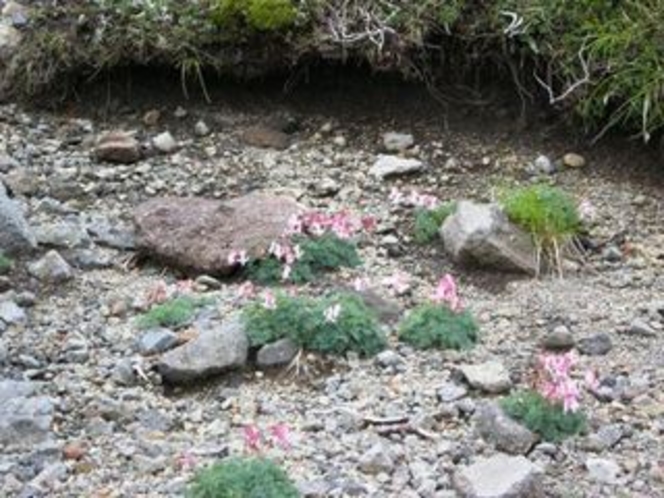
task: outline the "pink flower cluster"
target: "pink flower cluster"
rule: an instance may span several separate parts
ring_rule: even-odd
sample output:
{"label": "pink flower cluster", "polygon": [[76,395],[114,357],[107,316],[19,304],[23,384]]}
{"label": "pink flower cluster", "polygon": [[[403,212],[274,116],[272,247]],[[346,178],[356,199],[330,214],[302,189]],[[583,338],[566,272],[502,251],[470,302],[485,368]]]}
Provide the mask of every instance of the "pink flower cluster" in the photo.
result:
{"label": "pink flower cluster", "polygon": [[405,194],[394,187],[390,192],[389,199],[392,205],[411,206],[423,208],[430,210],[434,209],[441,203],[435,196],[427,194],[421,194],[414,190],[411,191],[410,194]]}
{"label": "pink flower cluster", "polygon": [[348,212],[344,211],[329,214],[321,212],[314,211],[294,216],[289,220],[288,228],[286,235],[308,234],[309,235],[320,236],[327,232],[331,232],[341,239],[349,239],[358,233],[363,230],[368,231],[375,229],[376,221],[374,217],[368,216],[364,216],[359,218],[351,216]]}
{"label": "pink flower cluster", "polygon": [[290,429],[285,423],[278,423],[268,427],[268,434],[264,435],[262,431],[255,425],[251,424],[244,427],[243,432],[245,449],[250,452],[259,453],[264,445],[271,449],[276,446],[284,450],[288,450],[291,446]]}
{"label": "pink flower cluster", "polygon": [[[561,403],[565,412],[575,412],[580,408],[581,390],[577,382],[571,378],[571,372],[576,363],[576,358],[573,352],[562,354],[542,354],[539,358],[539,364],[541,372],[538,390],[546,399],[553,403]],[[588,371],[585,376],[586,385],[591,389],[597,389],[598,382],[594,372]]]}
{"label": "pink flower cluster", "polygon": [[461,300],[458,294],[457,284],[452,275],[446,274],[440,280],[432,296],[432,300],[437,303],[446,303],[453,312],[460,312],[463,308]]}
{"label": "pink flower cluster", "polygon": [[171,285],[167,284],[164,280],[160,280],[147,290],[144,296],[143,301],[144,305],[149,307],[155,304],[160,304],[176,296],[193,292],[194,281],[190,280],[181,280]]}

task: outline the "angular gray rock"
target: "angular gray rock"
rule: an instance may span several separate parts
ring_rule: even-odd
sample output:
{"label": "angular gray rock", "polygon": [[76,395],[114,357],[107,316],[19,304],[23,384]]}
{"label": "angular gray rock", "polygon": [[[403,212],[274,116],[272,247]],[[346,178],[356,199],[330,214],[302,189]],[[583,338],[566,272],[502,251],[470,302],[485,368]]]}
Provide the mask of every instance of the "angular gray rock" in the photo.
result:
{"label": "angular gray rock", "polygon": [[401,152],[413,146],[415,142],[413,135],[404,133],[394,132],[388,132],[383,135],[383,144],[386,151],[391,152]]}
{"label": "angular gray rock", "polygon": [[3,322],[8,325],[14,324],[18,324],[22,323],[26,321],[26,315],[24,310],[17,304],[13,301],[9,300],[0,301],[0,322]]}
{"label": "angular gray rock", "polygon": [[609,484],[616,484],[621,470],[620,466],[613,460],[600,458],[588,458],[585,463],[586,468],[591,479],[597,482]]}
{"label": "angular gray rock", "polygon": [[379,155],[377,159],[369,171],[369,174],[380,179],[384,179],[393,176],[409,174],[421,171],[425,166],[423,162],[417,159],[411,158],[406,158],[390,155]]}
{"label": "angular gray rock", "polygon": [[542,347],[548,350],[557,351],[566,351],[573,348],[575,344],[575,340],[573,335],[567,327],[563,325],[559,325],[543,337],[541,343]]}
{"label": "angular gray rock", "polygon": [[61,283],[70,280],[73,276],[73,271],[71,267],[56,250],[51,250],[38,260],[28,265],[28,272],[33,276],[44,282],[53,283]]}
{"label": "angular gray rock", "polygon": [[387,447],[381,443],[377,443],[362,455],[360,457],[358,464],[359,470],[366,474],[374,475],[382,472],[387,473],[391,472],[394,468],[394,460]]}
{"label": "angular gray rock", "polygon": [[487,458],[478,458],[475,463],[464,467],[455,474],[454,481],[455,488],[461,497],[466,498],[541,498],[545,497],[542,481],[542,471],[523,456],[511,456],[500,453]]}
{"label": "angular gray rock", "polygon": [[446,219],[441,228],[440,232],[446,250],[456,262],[469,265],[473,264],[505,271],[517,271],[535,275],[538,271],[535,248],[529,235],[511,223],[497,205],[487,204],[479,204],[465,200],[459,202],[455,212]]}
{"label": "angular gray rock", "polygon": [[140,205],[134,211],[137,248],[144,253],[165,261],[175,266],[208,274],[229,274],[235,266],[229,264],[228,257],[232,250],[246,250],[251,258],[264,256],[272,242],[280,237],[288,227],[288,221],[293,215],[302,211],[302,206],[290,198],[262,193],[254,193],[224,202],[198,198],[157,198]]}
{"label": "angular gray rock", "polygon": [[37,240],[40,245],[62,248],[86,247],[90,245],[90,239],[84,228],[77,223],[73,222],[62,221],[57,223],[44,225],[35,227],[35,235]]}
{"label": "angular gray rock", "polygon": [[485,402],[480,404],[475,416],[476,426],[478,432],[486,441],[490,443],[499,451],[514,455],[526,454],[535,444],[539,439],[537,435],[533,433],[525,427],[507,416],[499,406],[492,402]]}
{"label": "angular gray rock", "polygon": [[164,352],[174,347],[178,341],[178,336],[171,330],[163,328],[147,330],[137,341],[137,348],[139,352],[144,355],[150,355]]}
{"label": "angular gray rock", "polygon": [[8,197],[4,185],[0,181],[0,249],[7,254],[23,253],[32,251],[37,245],[36,239],[26,220],[22,211],[18,203]]}
{"label": "angular gray rock", "polygon": [[256,363],[258,367],[265,368],[289,364],[296,356],[300,348],[289,338],[285,338],[274,342],[274,343],[264,345],[257,353]]}
{"label": "angular gray rock", "polygon": [[183,345],[165,353],[158,363],[158,369],[164,380],[170,383],[186,383],[221,373],[230,369],[244,366],[247,360],[249,344],[242,319],[238,314],[231,317],[222,323],[201,324],[198,336]]}
{"label": "angular gray rock", "polygon": [[583,354],[590,356],[602,356],[608,354],[613,347],[612,341],[609,335],[605,333],[600,333],[585,337],[578,342],[577,349]]}
{"label": "angular gray rock", "polygon": [[463,365],[459,367],[460,372],[472,387],[488,393],[497,394],[509,391],[512,385],[508,371],[502,363],[495,361],[489,361],[481,364],[471,365]]}
{"label": "angular gray rock", "polygon": [[10,171],[19,167],[19,163],[13,158],[7,154],[0,151],[0,173],[6,173]]}
{"label": "angular gray rock", "polygon": [[99,137],[93,152],[93,156],[99,161],[123,164],[130,164],[136,162],[142,158],[141,146],[132,133],[116,130],[104,134]]}
{"label": "angular gray rock", "polygon": [[36,386],[31,382],[8,381],[0,381],[0,446],[15,445],[27,448],[44,441],[49,438],[53,421],[54,407],[53,399],[43,396],[35,396]]}
{"label": "angular gray rock", "polygon": [[174,152],[178,148],[178,144],[170,132],[166,131],[152,138],[152,142],[153,146],[160,152],[166,154]]}

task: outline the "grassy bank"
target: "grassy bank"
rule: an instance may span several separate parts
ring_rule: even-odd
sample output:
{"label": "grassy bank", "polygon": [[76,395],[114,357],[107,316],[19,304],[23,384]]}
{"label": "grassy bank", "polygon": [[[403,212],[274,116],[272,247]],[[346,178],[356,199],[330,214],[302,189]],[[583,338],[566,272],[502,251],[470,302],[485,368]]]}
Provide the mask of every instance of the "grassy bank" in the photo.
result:
{"label": "grassy bank", "polygon": [[590,133],[600,136],[612,128],[621,128],[646,140],[664,127],[664,0],[628,0],[622,1],[574,0],[206,0],[182,2],[175,0],[77,0],[58,7],[34,7],[27,17],[28,23],[21,28],[23,39],[18,51],[1,67],[4,94],[30,96],[58,85],[66,89],[68,75],[93,75],[125,65],[165,65],[179,68],[185,92],[189,83],[204,85],[203,69],[211,69],[241,77],[251,77],[290,67],[307,58],[338,60],[361,59],[380,69],[401,71],[435,86],[440,76],[464,78],[480,67],[495,67],[513,80],[525,102],[540,98],[578,120]]}

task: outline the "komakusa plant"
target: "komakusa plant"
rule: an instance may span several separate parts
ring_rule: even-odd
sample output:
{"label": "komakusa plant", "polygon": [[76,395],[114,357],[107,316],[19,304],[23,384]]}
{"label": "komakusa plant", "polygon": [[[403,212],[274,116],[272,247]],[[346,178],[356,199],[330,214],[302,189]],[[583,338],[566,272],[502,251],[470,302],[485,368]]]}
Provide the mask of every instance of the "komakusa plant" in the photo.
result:
{"label": "komakusa plant", "polygon": [[390,195],[390,200],[393,205],[410,206],[415,207],[415,217],[413,231],[413,237],[416,243],[420,245],[425,245],[434,241],[438,236],[439,230],[443,223],[456,209],[456,203],[452,202],[442,203],[434,196],[413,191],[410,194],[406,195],[394,188]]}
{"label": "komakusa plant", "polygon": [[[540,435],[544,440],[555,442],[584,431],[586,426],[586,415],[581,409],[581,402],[582,392],[578,382],[572,378],[572,370],[577,360],[572,352],[564,354],[544,354],[539,357],[534,382],[533,388],[515,393],[502,400],[501,405],[503,409],[509,416],[522,423],[532,431]],[[585,377],[586,385],[591,389],[596,389],[598,383],[593,372],[588,372]]]}
{"label": "komakusa plant", "polygon": [[464,308],[458,294],[457,285],[453,277],[447,273],[440,281],[431,298],[431,302],[422,305],[413,310],[404,320],[399,329],[399,339],[419,349],[437,348],[442,349],[469,349],[478,341],[478,326],[471,313]]}
{"label": "komakusa plant", "polygon": [[243,315],[251,345],[260,346],[287,337],[304,349],[325,354],[341,355],[351,350],[363,356],[372,356],[385,348],[387,340],[374,313],[359,296],[351,293],[335,293],[318,299],[305,296],[294,296],[283,293],[274,294],[268,289],[261,299],[250,304],[244,310]]}
{"label": "komakusa plant", "polygon": [[311,212],[292,217],[285,232],[279,240],[273,241],[269,248],[267,258],[250,259],[244,249],[232,250],[229,256],[229,263],[241,267],[248,278],[261,284],[274,284],[280,282],[289,282],[299,284],[311,281],[323,272],[336,270],[342,268],[353,268],[362,264],[358,253],[354,238],[362,232],[372,231],[376,221],[369,217],[356,218],[344,211],[330,214],[316,212]]}
{"label": "komakusa plant", "polygon": [[13,265],[13,261],[8,257],[0,250],[0,275],[3,275],[8,273],[11,269]]}

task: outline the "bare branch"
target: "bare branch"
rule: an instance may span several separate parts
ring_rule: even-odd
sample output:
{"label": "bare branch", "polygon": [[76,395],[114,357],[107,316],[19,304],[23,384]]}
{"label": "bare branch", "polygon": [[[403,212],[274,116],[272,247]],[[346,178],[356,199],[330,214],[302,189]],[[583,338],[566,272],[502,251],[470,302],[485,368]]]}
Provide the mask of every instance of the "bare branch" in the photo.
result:
{"label": "bare branch", "polygon": [[551,83],[544,82],[535,72],[534,76],[536,80],[540,85],[540,86],[546,90],[549,96],[549,103],[554,104],[558,103],[566,99],[581,86],[590,82],[590,77],[591,77],[588,60],[584,56],[584,52],[586,48],[585,42],[577,54],[583,73],[583,77],[570,85],[562,94],[555,96]]}

